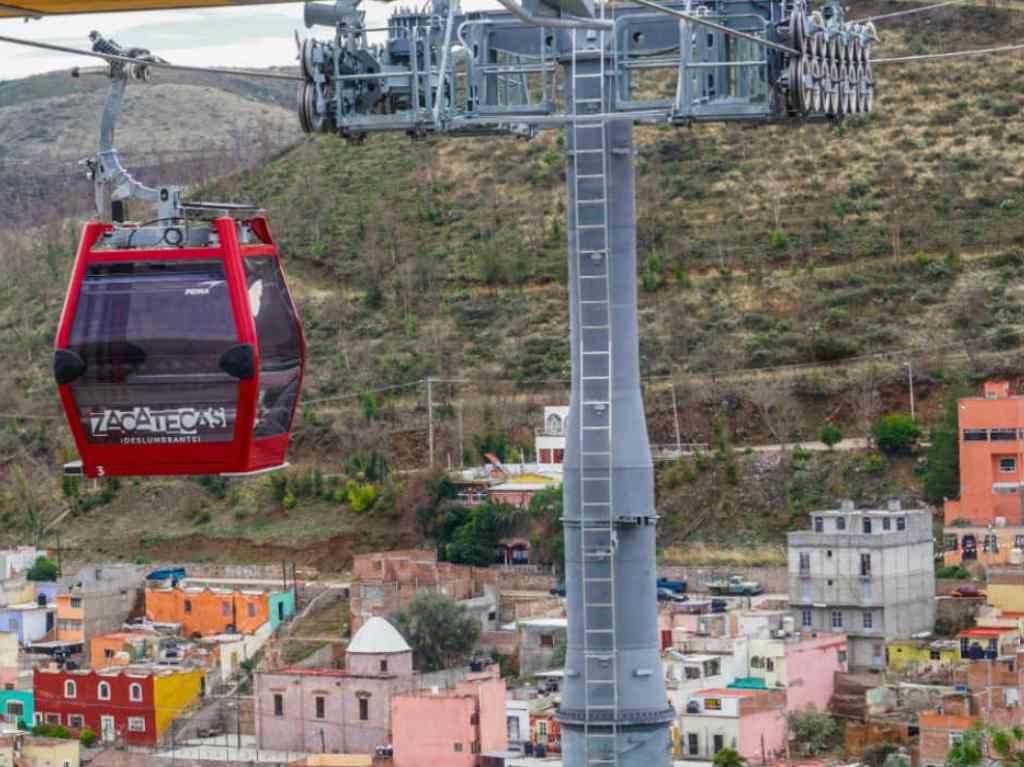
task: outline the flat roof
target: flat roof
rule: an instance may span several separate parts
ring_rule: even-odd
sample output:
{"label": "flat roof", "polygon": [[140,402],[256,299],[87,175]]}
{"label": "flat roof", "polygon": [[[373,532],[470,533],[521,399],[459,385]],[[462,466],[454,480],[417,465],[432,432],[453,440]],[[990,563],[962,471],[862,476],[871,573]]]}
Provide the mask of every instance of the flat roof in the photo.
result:
{"label": "flat roof", "polygon": [[690,693],[694,696],[704,696],[742,698],[752,697],[768,691],[766,690],[740,689],[716,688],[710,688]]}
{"label": "flat roof", "polygon": [[567,618],[539,618],[533,619],[522,620],[518,622],[519,625],[540,628],[567,628],[568,622]]}
{"label": "flat roof", "polygon": [[1014,633],[1018,631],[1017,627],[976,627],[960,632],[958,636],[964,638],[992,638],[1001,636],[1005,634]]}

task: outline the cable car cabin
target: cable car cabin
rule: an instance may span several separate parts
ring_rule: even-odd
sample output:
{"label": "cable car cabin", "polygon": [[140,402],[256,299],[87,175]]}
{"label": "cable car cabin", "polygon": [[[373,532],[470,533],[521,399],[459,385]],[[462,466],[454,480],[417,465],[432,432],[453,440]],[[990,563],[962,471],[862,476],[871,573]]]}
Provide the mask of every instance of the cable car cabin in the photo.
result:
{"label": "cable car cabin", "polygon": [[283,466],[305,367],[305,346],[300,320],[285,283],[277,250],[264,217],[240,221],[222,216],[210,222],[164,226],[118,226],[90,222],[84,229],[56,340],[53,370],[86,476],[211,474],[240,475],[259,473]]}

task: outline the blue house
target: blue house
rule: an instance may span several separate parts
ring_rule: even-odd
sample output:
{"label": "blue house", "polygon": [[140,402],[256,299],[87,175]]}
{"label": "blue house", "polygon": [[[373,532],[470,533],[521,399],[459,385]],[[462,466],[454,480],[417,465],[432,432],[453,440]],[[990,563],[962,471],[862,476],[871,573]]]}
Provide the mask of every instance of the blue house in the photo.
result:
{"label": "blue house", "polygon": [[54,628],[54,614],[55,608],[51,606],[41,606],[35,603],[27,603],[0,608],[0,630],[16,634],[20,644],[26,644],[41,640]]}
{"label": "blue house", "polygon": [[269,618],[272,628],[276,630],[279,625],[292,616],[295,612],[295,592],[293,588],[286,591],[273,591],[268,594],[268,598]]}
{"label": "blue house", "polygon": [[6,725],[18,727],[22,729],[31,729],[34,722],[34,695],[32,691],[14,690],[0,690],[0,719]]}

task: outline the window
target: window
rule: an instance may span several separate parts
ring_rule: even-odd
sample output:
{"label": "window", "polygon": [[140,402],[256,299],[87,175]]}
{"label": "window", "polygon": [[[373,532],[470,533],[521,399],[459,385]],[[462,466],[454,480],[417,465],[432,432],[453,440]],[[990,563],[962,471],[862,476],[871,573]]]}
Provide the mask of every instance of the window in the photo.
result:
{"label": "window", "polygon": [[129,697],[131,702],[141,702],[143,699],[143,689],[141,684],[136,683],[132,683],[129,688]]}
{"label": "window", "polygon": [[818,533],[822,533],[824,528],[823,521],[823,517],[814,517],[814,532]]}
{"label": "window", "polygon": [[545,464],[551,464],[551,450],[546,448],[539,450],[540,456],[540,463]]}
{"label": "window", "polygon": [[806,574],[810,572],[810,553],[799,553],[799,569],[802,574]]}
{"label": "window", "polygon": [[43,714],[39,712],[34,712],[34,724],[43,724],[44,720]]}
{"label": "window", "polygon": [[705,698],[703,704],[703,709],[706,711],[721,711],[721,698]]}
{"label": "window", "polygon": [[862,521],[863,534],[872,534],[872,519],[865,517]]}
{"label": "window", "polygon": [[991,441],[1016,441],[1017,437],[1016,429],[1012,428],[995,428],[990,431],[990,437]]}
{"label": "window", "polygon": [[227,617],[231,617],[231,604],[228,602],[222,602],[222,616]]}
{"label": "window", "polygon": [[691,680],[698,679],[702,678],[700,669],[695,667],[688,666],[684,668],[684,670],[686,679]]}
{"label": "window", "polygon": [[65,680],[64,692],[65,698],[75,698],[77,694],[77,685],[75,681],[71,680]]}
{"label": "window", "polygon": [[889,531],[891,528],[891,519],[888,517],[884,517],[882,520],[882,526],[884,531]]}
{"label": "window", "polygon": [[359,698],[359,717],[360,721],[369,721],[369,702],[368,698]]}
{"label": "window", "polygon": [[884,651],[884,645],[881,643],[875,643],[872,645],[873,657],[873,662],[877,664],[882,662]]}
{"label": "window", "polygon": [[463,751],[463,747],[461,742],[456,742],[453,747],[455,753],[460,753]]}
{"label": "window", "polygon": [[896,520],[896,529],[899,531],[904,531],[906,528],[906,517],[898,517]]}
{"label": "window", "polygon": [[833,610],[831,613],[831,626],[834,628],[842,628],[843,624],[841,611]]}
{"label": "window", "polygon": [[539,643],[541,647],[554,647],[554,636],[550,634],[541,634],[539,637]]}
{"label": "window", "polygon": [[556,464],[562,464],[564,461],[564,449],[556,448],[553,451],[553,462]]}
{"label": "window", "polygon": [[546,739],[548,735],[548,722],[545,720],[539,720],[537,723],[537,733],[538,737],[542,739]]}
{"label": "window", "polygon": [[812,597],[812,592],[810,580],[800,580],[800,601],[805,602],[811,601]]}
{"label": "window", "polygon": [[82,599],[79,597],[72,597],[70,600],[70,607],[73,609],[80,609],[82,606]]}
{"label": "window", "polygon": [[841,516],[836,518],[836,530],[846,530],[846,518]]}
{"label": "window", "polygon": [[688,746],[689,754],[695,756],[699,754],[699,741],[697,733],[688,733]]}
{"label": "window", "polygon": [[520,721],[518,716],[506,716],[507,732],[507,740],[513,742],[520,740]]}
{"label": "window", "polygon": [[958,539],[957,535],[953,534],[944,535],[944,551],[958,551]]}
{"label": "window", "polygon": [[385,658],[379,661],[380,673],[386,673],[388,670],[388,662]]}
{"label": "window", "polygon": [[248,617],[256,617],[257,612],[256,605],[251,602],[247,604],[247,613]]}
{"label": "window", "polygon": [[937,661],[941,660],[941,655],[940,651],[936,650],[930,650],[929,655],[931,661]]}
{"label": "window", "polygon": [[870,553],[862,553],[860,556],[860,576],[870,576],[871,572],[871,557]]}
{"label": "window", "polygon": [[59,725],[61,722],[61,716],[58,714],[46,714],[46,723],[53,725]]}
{"label": "window", "polygon": [[22,703],[14,701],[9,701],[6,706],[6,715],[16,721],[20,717],[24,716],[24,707]]}
{"label": "window", "polygon": [[315,696],[315,719],[325,719],[325,696]]}
{"label": "window", "polygon": [[774,671],[774,661],[771,657],[766,660],[765,666],[767,671]]}
{"label": "window", "polygon": [[82,715],[72,714],[68,716],[68,726],[73,729],[80,729],[84,728],[84,719]]}
{"label": "window", "polygon": [[128,717],[128,732],[145,732],[146,728],[145,723],[145,718],[141,717]]}
{"label": "window", "polygon": [[115,651],[111,648],[106,648],[104,651],[104,657],[107,659],[112,659],[115,655]]}
{"label": "window", "polygon": [[1005,473],[1012,473],[1016,471],[1016,458],[999,458],[999,471]]}
{"label": "window", "polygon": [[111,689],[109,683],[105,681],[101,681],[98,685],[97,690],[97,697],[101,700],[111,700]]}
{"label": "window", "polygon": [[812,612],[811,608],[802,608],[801,613],[801,622],[802,626],[808,628],[812,626]]}
{"label": "window", "polygon": [[862,581],[862,601],[869,602],[873,599],[872,589],[872,584],[870,580]]}
{"label": "window", "polygon": [[187,615],[192,613],[192,604],[190,600],[184,600],[184,611]]}
{"label": "window", "polygon": [[284,717],[284,700],[283,695],[279,693],[275,693],[273,696],[274,717]]}
{"label": "window", "polygon": [[862,616],[863,620],[863,627],[865,630],[869,630],[873,629],[873,614],[870,612],[864,612]]}
{"label": "window", "polygon": [[963,436],[964,441],[988,441],[988,433],[986,429],[964,429]]}

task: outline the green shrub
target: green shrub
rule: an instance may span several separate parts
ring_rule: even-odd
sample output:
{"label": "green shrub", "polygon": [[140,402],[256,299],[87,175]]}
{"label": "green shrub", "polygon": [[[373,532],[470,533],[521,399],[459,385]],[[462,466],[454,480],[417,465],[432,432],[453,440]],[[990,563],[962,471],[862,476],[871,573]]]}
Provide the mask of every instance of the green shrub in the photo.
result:
{"label": "green shrub", "polygon": [[282,499],[282,503],[285,509],[288,510],[294,509],[297,503],[297,499],[294,495],[290,493],[286,493]]}
{"label": "green shrub", "polygon": [[909,415],[901,414],[892,414],[881,417],[872,428],[872,434],[879,449],[886,453],[893,455],[906,455],[911,453],[914,445],[920,434],[920,430],[916,423]]}
{"label": "green shrub", "polygon": [[351,479],[347,481],[345,489],[346,498],[349,504],[356,513],[362,513],[372,506],[376,501],[378,497],[378,493],[375,487],[369,483],[361,483]]}
{"label": "green shrub", "polygon": [[52,560],[44,556],[40,556],[29,570],[26,576],[29,581],[54,581],[57,579],[58,569],[56,563]]}
{"label": "green shrub", "polygon": [[820,428],[818,432],[818,439],[822,442],[830,449],[831,449],[842,440],[842,432],[837,426],[831,423],[825,423]]}
{"label": "green shrub", "polygon": [[87,728],[82,730],[79,736],[79,740],[82,746],[86,748],[90,748],[97,742],[97,734],[93,731]]}
{"label": "green shrub", "polygon": [[971,574],[965,567],[958,565],[940,565],[935,568],[935,577],[944,579],[971,580]]}

